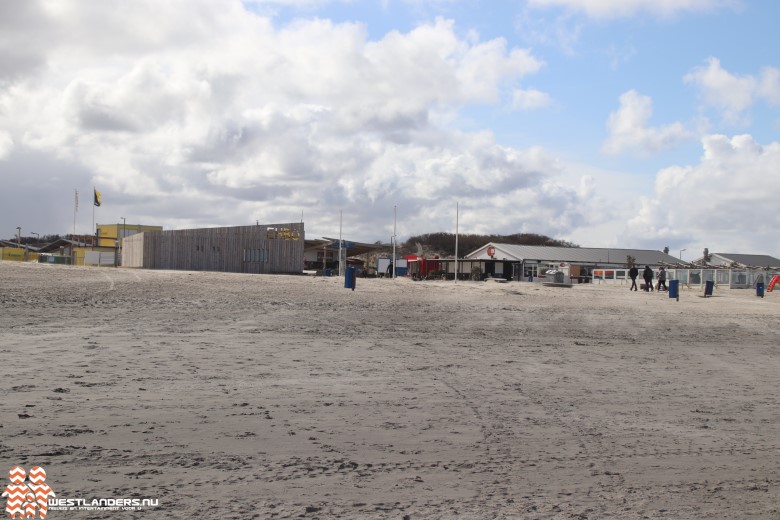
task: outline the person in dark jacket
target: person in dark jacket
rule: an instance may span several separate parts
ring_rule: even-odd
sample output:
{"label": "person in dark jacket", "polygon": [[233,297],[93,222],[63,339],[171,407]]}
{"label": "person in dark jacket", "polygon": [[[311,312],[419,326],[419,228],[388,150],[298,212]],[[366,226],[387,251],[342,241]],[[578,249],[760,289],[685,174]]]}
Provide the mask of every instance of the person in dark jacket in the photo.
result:
{"label": "person in dark jacket", "polygon": [[636,280],[638,276],[639,273],[638,268],[634,265],[632,265],[628,272],[629,276],[632,281],[632,286],[631,284],[630,290],[638,291]]}
{"label": "person in dark jacket", "polygon": [[652,270],[649,266],[646,266],[643,272],[643,278],[645,282],[645,291],[653,291],[653,284],[652,282],[654,274]]}

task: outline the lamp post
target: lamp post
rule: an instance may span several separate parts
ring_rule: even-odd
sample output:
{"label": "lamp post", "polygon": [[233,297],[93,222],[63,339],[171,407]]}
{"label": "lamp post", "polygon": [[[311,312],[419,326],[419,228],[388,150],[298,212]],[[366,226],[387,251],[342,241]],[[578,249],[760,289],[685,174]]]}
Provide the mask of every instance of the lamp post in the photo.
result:
{"label": "lamp post", "polygon": [[30,232],[31,235],[35,235],[38,240],[39,238],[39,234],[35,232]]}
{"label": "lamp post", "polygon": [[392,247],[393,245],[392,254],[392,259],[391,263],[392,267],[392,271],[391,275],[392,279],[396,279],[397,264],[396,263],[396,255],[397,223],[397,207],[398,206],[394,205],[394,224],[392,240]]}
{"label": "lamp post", "polygon": [[16,227],[17,235],[17,246],[20,246],[21,228],[22,227]]}
{"label": "lamp post", "polygon": [[688,249],[681,249],[679,255],[680,260],[682,261],[682,252],[686,251]]}

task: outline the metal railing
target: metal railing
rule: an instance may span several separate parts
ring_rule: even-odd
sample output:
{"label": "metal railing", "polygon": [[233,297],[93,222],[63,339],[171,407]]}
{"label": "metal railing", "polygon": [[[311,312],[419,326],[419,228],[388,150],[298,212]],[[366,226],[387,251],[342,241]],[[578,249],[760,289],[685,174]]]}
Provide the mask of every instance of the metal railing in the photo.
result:
{"label": "metal railing", "polygon": [[[704,287],[707,281],[712,281],[717,286],[737,289],[742,288],[754,288],[758,282],[768,285],[774,275],[780,275],[780,269],[774,268],[683,268],[666,268],[666,283],[673,279],[679,280],[681,285],[689,287]],[[631,283],[626,270],[618,269],[600,269],[593,271],[593,283],[615,283],[622,284]],[[654,269],[653,283],[657,285],[659,269]],[[641,269],[637,282],[643,282]]]}
{"label": "metal railing", "polygon": [[727,286],[730,288],[753,288],[758,283],[768,284],[773,276],[780,274],[780,269],[758,269],[736,268],[726,268],[712,269],[702,268],[700,269],[667,269],[667,279],[679,279],[681,284],[689,286],[698,286],[703,287],[707,281],[712,281],[717,286]]}

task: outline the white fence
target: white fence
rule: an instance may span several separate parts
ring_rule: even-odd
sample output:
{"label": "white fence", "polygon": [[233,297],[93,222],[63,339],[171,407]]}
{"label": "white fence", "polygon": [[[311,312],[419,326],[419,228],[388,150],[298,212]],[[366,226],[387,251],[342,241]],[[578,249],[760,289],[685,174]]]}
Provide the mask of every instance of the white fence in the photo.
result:
{"label": "white fence", "polygon": [[[688,269],[668,268],[667,273],[667,286],[669,280],[678,279],[681,285],[691,287],[704,287],[707,281],[713,281],[716,286],[735,288],[754,288],[757,283],[763,283],[766,287],[774,275],[780,275],[780,269],[714,269],[710,268]],[[623,284],[630,283],[628,276],[628,269],[598,269],[593,271],[593,283],[614,283]],[[657,284],[658,278],[658,269],[654,269],[653,283]],[[642,282],[642,269],[640,269],[638,282]]]}
{"label": "white fence", "polygon": [[86,251],[84,258],[84,266],[115,266],[115,256],[114,252]]}
{"label": "white fence", "polygon": [[703,287],[707,281],[712,281],[717,286],[726,286],[730,288],[751,288],[755,287],[757,283],[763,283],[766,287],[774,275],[780,275],[780,270],[756,269],[668,269],[667,280],[676,279],[680,280],[680,284],[690,286],[699,286]]}

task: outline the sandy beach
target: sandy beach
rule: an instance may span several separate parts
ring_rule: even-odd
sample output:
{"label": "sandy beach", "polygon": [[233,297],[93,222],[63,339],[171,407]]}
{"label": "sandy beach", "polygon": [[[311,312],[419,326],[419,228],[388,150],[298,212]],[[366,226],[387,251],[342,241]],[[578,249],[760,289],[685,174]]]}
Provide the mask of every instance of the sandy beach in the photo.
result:
{"label": "sandy beach", "polygon": [[0,449],[4,479],[14,465],[44,467],[56,497],[151,497],[160,505],[139,511],[49,511],[49,518],[291,518],[445,519],[780,518],[780,293],[757,299],[754,291],[717,289],[711,299],[683,287],[679,303],[659,293],[629,292],[626,286],[583,285],[564,290],[523,282],[460,282],[358,279],[355,292],[343,288],[343,279],[74,267],[0,262],[0,318],[2,363]]}

